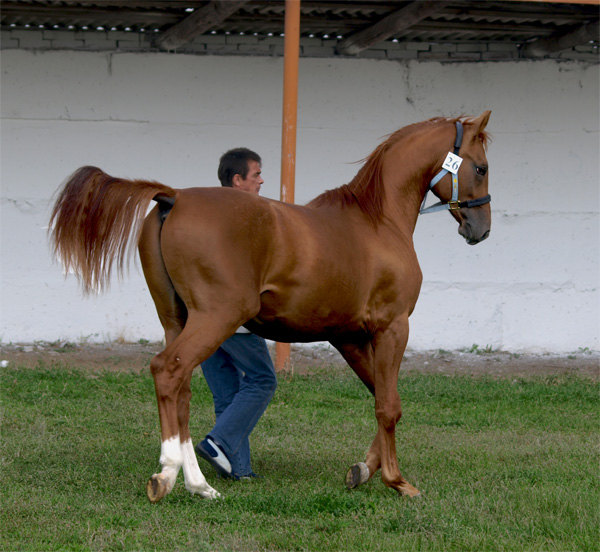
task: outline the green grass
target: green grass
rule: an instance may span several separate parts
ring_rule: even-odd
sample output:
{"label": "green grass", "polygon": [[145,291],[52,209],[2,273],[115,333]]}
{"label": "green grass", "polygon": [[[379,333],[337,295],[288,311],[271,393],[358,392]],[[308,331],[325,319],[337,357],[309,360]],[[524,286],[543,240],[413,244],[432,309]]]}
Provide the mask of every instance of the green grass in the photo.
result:
{"label": "green grass", "polygon": [[[254,469],[266,477],[249,483],[219,480],[203,461],[201,465],[210,483],[223,493],[224,499],[210,502],[188,494],[180,476],[173,492],[157,505],[150,505],[145,496],[146,479],[157,470],[160,444],[157,413],[151,376],[120,372],[88,373],[75,367],[41,365],[34,369],[7,368],[1,370],[2,432],[0,515],[0,549],[5,550],[299,550],[482,551],[486,550],[593,551],[599,550],[598,411],[598,385],[589,379],[568,376],[522,379],[501,379],[402,374],[399,383],[405,412],[397,433],[401,473],[424,493],[419,499],[402,498],[383,485],[378,475],[361,488],[348,492],[342,484],[347,467],[362,459],[375,433],[373,399],[351,373],[281,378],[276,396],[253,434]],[[203,378],[196,376],[193,381],[192,434],[199,439],[212,427],[212,402]]]}

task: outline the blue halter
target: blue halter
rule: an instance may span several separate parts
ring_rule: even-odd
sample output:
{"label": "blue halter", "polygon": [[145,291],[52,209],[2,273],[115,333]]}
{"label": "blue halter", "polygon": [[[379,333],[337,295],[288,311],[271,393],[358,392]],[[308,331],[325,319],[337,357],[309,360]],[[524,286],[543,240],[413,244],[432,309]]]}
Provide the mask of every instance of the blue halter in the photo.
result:
{"label": "blue halter", "polygon": [[[462,208],[468,208],[480,206],[490,202],[492,197],[489,194],[483,197],[477,199],[458,202],[458,166],[455,172],[452,172],[446,168],[442,168],[431,181],[422,203],[420,214],[425,214],[443,210],[458,210]],[[449,173],[451,174],[452,182],[452,195],[450,201],[445,203],[441,201],[429,207],[424,208],[427,196],[427,192],[435,187],[439,183],[441,179]],[[456,137],[453,149],[453,154],[457,157],[461,146],[463,138],[463,126],[460,121],[456,121]]]}

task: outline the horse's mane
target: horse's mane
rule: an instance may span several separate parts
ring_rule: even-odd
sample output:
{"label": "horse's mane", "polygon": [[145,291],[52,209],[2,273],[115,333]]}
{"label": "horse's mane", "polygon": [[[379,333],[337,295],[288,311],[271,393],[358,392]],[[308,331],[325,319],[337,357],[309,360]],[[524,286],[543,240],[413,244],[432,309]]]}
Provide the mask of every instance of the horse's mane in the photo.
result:
{"label": "horse's mane", "polygon": [[[467,127],[473,120],[465,116],[460,116],[455,118],[436,117],[422,122],[412,124],[402,128],[386,136],[384,141],[367,157],[359,161],[364,163],[356,175],[349,183],[334,189],[326,191],[315,198],[307,205],[315,207],[330,205],[339,205],[344,206],[357,204],[375,226],[380,221],[383,215],[384,191],[381,185],[383,158],[386,152],[395,144],[404,138],[425,128],[444,123],[455,123],[460,120]],[[479,137],[486,149],[490,138],[488,132],[482,131]]]}

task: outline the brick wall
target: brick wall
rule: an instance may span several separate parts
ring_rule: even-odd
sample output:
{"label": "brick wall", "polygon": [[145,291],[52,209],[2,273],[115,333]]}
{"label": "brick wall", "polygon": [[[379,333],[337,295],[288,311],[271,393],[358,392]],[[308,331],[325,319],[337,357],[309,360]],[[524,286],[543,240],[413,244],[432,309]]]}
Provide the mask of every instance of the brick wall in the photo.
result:
{"label": "brick wall", "polygon": [[[1,49],[68,49],[94,51],[121,51],[144,52],[159,51],[154,45],[155,32],[144,33],[119,31],[65,31],[12,29],[1,32]],[[507,61],[522,59],[518,45],[502,43],[467,43],[461,44],[443,43],[396,42],[387,40],[361,52],[357,57],[370,59],[409,60],[446,62]],[[280,56],[283,52],[283,38],[279,36],[219,35],[202,35],[192,42],[178,49],[177,53],[220,55]],[[337,39],[301,38],[300,53],[302,57],[335,57]],[[554,54],[549,58],[556,59],[598,62],[600,57],[597,45],[588,44]]]}

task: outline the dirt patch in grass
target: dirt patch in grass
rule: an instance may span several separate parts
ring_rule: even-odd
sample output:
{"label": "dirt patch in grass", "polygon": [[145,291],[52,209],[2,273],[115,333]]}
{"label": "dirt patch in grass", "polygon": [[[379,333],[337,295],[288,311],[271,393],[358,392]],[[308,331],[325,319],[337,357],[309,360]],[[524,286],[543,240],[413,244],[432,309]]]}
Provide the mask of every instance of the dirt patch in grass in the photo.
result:
{"label": "dirt patch in grass", "polygon": [[[497,377],[522,377],[572,374],[600,380],[600,354],[586,349],[566,355],[536,354],[517,354],[473,347],[464,351],[437,351],[419,352],[407,350],[401,367],[404,372],[437,373],[453,375],[489,375]],[[11,365],[34,367],[41,363],[50,365],[59,364],[91,371],[106,370],[137,372],[149,369],[150,361],[154,355],[162,350],[162,343],[124,343],[78,344],[67,342],[27,344],[0,344],[0,360],[6,361]],[[291,374],[303,374],[343,371],[350,370],[336,350],[329,345],[320,343],[311,345],[292,345]]]}
{"label": "dirt patch in grass", "polygon": [[[401,368],[403,372],[436,373],[452,375],[489,375],[501,377],[526,377],[530,376],[575,374],[600,380],[600,354],[586,350],[567,355],[533,354],[518,354],[496,351],[487,351],[474,347],[467,351],[432,351],[420,352],[408,350],[405,354]],[[326,369],[328,365],[343,369],[349,369],[337,351],[331,347],[320,344],[311,348],[299,346],[292,350],[292,361],[293,369],[301,373],[319,368]]]}

